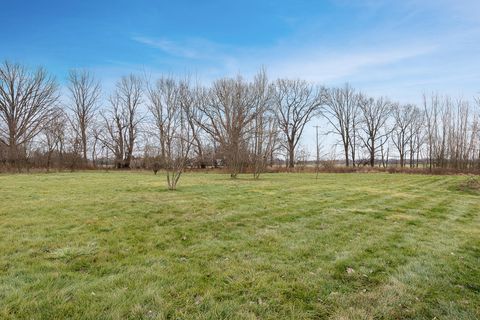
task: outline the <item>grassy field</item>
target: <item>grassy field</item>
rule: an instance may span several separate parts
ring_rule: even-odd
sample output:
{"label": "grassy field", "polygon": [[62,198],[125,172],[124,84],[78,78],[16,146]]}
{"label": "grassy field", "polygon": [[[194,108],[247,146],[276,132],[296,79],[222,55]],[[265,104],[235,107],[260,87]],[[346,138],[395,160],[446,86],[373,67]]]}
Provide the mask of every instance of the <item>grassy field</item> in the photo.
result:
{"label": "grassy field", "polygon": [[146,173],[111,172],[0,175],[0,319],[438,319],[479,319],[480,313],[480,195],[459,190],[456,186],[466,177],[374,174],[320,174],[318,181],[313,174],[270,174],[254,182],[248,175],[234,181],[221,174],[187,174],[181,178],[178,192],[167,192],[164,177]]}

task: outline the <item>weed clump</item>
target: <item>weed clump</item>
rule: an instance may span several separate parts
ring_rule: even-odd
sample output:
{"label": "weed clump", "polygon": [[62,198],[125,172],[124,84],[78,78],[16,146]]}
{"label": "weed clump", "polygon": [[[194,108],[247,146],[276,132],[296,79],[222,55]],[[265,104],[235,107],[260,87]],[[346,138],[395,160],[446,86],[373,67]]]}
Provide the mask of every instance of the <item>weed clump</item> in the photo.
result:
{"label": "weed clump", "polygon": [[476,176],[469,176],[465,182],[464,180],[461,184],[460,182],[458,189],[461,191],[480,194],[480,179]]}

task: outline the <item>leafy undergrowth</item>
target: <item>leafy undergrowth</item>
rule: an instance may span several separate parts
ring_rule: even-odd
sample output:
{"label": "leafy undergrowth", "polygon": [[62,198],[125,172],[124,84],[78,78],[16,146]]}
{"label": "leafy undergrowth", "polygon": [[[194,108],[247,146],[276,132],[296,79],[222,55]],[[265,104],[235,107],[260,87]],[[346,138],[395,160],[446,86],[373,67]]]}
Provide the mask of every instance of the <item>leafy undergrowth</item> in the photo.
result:
{"label": "leafy undergrowth", "polygon": [[269,174],[254,182],[248,175],[234,181],[221,174],[187,174],[183,176],[177,192],[167,192],[163,176],[143,173],[114,172],[90,173],[0,175],[0,319],[359,319],[478,319],[480,315],[480,203],[477,195],[449,188],[461,183],[465,177],[374,174],[320,174],[317,181],[314,174]]}

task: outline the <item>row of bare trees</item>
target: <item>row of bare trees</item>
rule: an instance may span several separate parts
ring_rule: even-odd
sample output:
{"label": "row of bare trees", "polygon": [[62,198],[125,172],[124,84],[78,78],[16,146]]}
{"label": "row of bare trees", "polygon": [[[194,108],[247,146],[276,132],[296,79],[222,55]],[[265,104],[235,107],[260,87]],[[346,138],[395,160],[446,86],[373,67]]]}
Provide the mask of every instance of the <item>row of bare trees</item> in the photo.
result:
{"label": "row of bare trees", "polygon": [[344,157],[346,166],[368,165],[372,166],[378,165],[386,167],[392,154],[398,156],[395,164],[401,167],[419,167],[421,163],[430,169],[437,168],[448,168],[464,170],[469,169],[480,169],[480,130],[479,113],[480,103],[478,99],[472,104],[465,100],[460,99],[455,101],[448,97],[442,97],[437,94],[423,96],[423,105],[419,107],[412,104],[401,104],[392,102],[384,97],[374,99],[357,92],[348,85],[342,88],[325,89],[320,113],[327,119],[334,134],[338,136],[344,152]]}
{"label": "row of bare trees", "polygon": [[314,119],[325,123],[323,131],[341,147],[345,166],[382,166],[393,165],[415,167],[469,169],[480,167],[480,136],[478,112],[479,101],[455,100],[437,95],[424,96],[422,106],[395,103],[384,97],[371,98],[349,86],[326,88],[301,80],[279,79],[271,82],[263,69],[250,81],[240,77],[219,79],[207,86],[167,75],[155,80],[133,75],[122,77],[108,95],[104,92],[100,83],[91,72],[77,70],[70,72],[62,95],[58,82],[43,69],[31,70],[20,64],[5,62],[0,67],[0,158],[3,168],[21,170],[26,167],[65,168],[109,167],[128,168],[135,166],[148,166],[167,170],[169,188],[174,189],[183,171],[189,166],[226,166],[232,178],[249,168],[257,179],[267,168],[280,160],[290,169],[296,165],[300,142],[309,123]]}

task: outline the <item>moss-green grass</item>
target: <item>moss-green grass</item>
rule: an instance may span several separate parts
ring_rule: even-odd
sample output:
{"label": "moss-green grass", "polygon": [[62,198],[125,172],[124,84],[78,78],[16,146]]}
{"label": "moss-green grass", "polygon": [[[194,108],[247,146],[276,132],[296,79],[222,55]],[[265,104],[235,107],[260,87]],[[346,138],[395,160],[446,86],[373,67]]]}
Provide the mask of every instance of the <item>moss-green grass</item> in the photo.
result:
{"label": "moss-green grass", "polygon": [[167,191],[164,176],[135,172],[88,172],[0,176],[0,319],[434,319],[479,319],[480,313],[480,195],[464,192],[455,187],[466,177],[374,174],[320,174],[317,181],[313,174],[264,174],[258,182],[245,175],[234,181],[222,174],[185,174],[180,181],[178,192]]}

